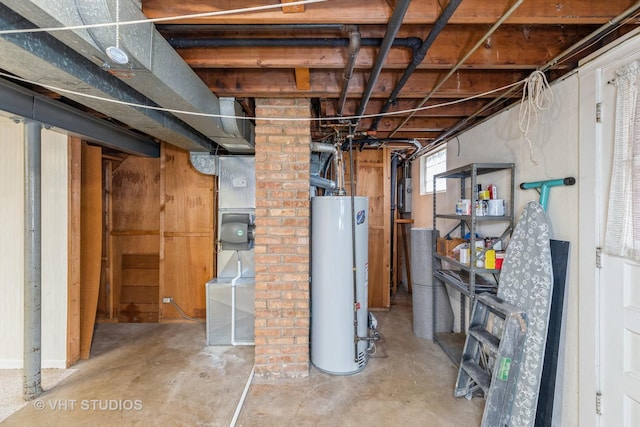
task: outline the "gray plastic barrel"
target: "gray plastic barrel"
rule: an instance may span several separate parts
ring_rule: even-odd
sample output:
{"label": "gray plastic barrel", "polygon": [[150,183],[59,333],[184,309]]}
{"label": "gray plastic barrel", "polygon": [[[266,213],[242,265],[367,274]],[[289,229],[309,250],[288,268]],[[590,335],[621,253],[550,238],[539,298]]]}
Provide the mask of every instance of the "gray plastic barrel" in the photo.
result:
{"label": "gray plastic barrel", "polygon": [[[433,251],[435,240],[438,236],[438,230],[423,228],[411,228],[411,262],[412,284],[413,332],[418,337],[432,340],[434,332],[452,332],[454,317],[447,291],[444,285],[439,282],[436,283],[434,293],[433,268]],[[435,325],[434,329],[434,309],[436,314]]]}

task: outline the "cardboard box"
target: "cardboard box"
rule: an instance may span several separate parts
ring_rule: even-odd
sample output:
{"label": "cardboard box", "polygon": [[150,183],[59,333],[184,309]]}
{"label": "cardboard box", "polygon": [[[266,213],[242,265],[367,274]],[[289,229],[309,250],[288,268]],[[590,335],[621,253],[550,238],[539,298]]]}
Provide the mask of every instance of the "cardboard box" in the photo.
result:
{"label": "cardboard box", "polygon": [[445,239],[447,238],[437,238],[436,249],[437,253],[454,259],[453,249],[460,244],[466,242],[466,240],[459,238]]}

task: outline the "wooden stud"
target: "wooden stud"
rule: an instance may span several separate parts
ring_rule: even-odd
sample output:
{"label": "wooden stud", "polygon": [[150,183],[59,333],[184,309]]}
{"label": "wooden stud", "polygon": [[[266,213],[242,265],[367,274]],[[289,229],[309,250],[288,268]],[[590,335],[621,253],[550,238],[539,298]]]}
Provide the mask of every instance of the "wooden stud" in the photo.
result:
{"label": "wooden stud", "polygon": [[77,137],[69,137],[68,144],[69,170],[68,174],[69,178],[68,249],[68,281],[67,324],[67,355],[66,364],[68,368],[80,359],[80,303],[81,271],[81,241],[80,237],[81,225],[81,140]]}
{"label": "wooden stud", "polygon": [[[369,197],[369,292],[368,296],[370,309],[377,310],[387,310],[390,306],[391,267],[390,242],[390,217],[389,213],[390,203],[390,150],[386,148],[380,150],[367,150],[354,153],[354,177],[357,183],[355,192],[359,196]],[[345,163],[349,166],[348,154]],[[349,182],[346,187],[349,193]],[[345,176],[349,176],[348,169]]]}
{"label": "wooden stud", "polygon": [[80,316],[80,356],[83,360],[89,358],[95,322],[100,281],[102,242],[102,169],[101,148],[82,143],[82,154],[81,179],[82,183],[81,194],[81,213],[80,236],[81,258]]}
{"label": "wooden stud", "polygon": [[408,225],[413,224],[413,219],[407,218],[397,218],[396,222],[400,229],[403,243],[403,249],[405,269],[406,274],[407,278],[407,285],[408,293],[412,293],[412,282],[411,267],[410,253],[408,245],[408,240],[405,226]]}

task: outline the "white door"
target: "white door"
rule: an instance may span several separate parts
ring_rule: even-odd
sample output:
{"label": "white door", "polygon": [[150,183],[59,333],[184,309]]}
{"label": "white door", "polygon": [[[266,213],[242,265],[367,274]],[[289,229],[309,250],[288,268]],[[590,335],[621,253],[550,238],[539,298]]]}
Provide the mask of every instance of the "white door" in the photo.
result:
{"label": "white door", "polygon": [[[603,427],[610,426],[640,427],[640,264],[615,256],[601,253],[601,266],[596,273],[596,280],[599,297],[598,309],[599,355],[598,368],[599,387],[601,395],[599,425]],[[615,129],[615,109],[616,89],[615,85],[607,83],[615,78],[615,71],[625,64],[615,63],[602,69],[601,90],[602,97],[601,120],[601,154],[596,169],[596,192],[599,215],[598,227],[600,234],[600,242],[604,241],[607,214]],[[626,63],[638,58],[630,57],[625,58]]]}

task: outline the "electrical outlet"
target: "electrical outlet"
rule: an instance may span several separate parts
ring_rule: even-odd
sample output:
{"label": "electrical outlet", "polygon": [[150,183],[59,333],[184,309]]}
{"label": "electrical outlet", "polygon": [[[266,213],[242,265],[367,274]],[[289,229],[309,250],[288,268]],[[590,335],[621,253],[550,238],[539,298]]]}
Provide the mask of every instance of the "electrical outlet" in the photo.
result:
{"label": "electrical outlet", "polygon": [[168,304],[172,302],[172,298],[170,297],[163,297],[162,300],[163,304]]}

